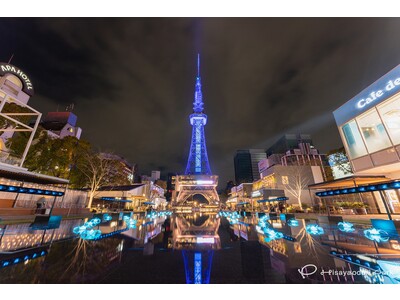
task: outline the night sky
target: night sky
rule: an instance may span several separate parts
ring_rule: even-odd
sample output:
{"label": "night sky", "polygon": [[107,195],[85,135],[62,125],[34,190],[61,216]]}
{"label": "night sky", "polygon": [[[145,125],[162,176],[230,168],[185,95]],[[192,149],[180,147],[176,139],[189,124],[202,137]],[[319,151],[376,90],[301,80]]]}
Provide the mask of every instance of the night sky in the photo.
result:
{"label": "night sky", "polygon": [[155,171],[184,173],[190,144],[191,128],[188,117],[192,110],[196,69],[196,53],[201,53],[201,72],[205,112],[208,116],[208,123],[205,129],[208,151],[212,172],[220,176],[220,187],[224,187],[227,180],[234,178],[233,157],[237,149],[265,148],[285,133],[310,133],[317,148],[324,152],[341,146],[339,134],[331,112],[400,63],[400,19],[302,18],[161,18],[47,19],[1,18],[0,23],[0,61],[7,62],[13,53],[12,63],[30,75],[36,94],[28,103],[45,114],[49,111],[64,110],[67,105],[74,103],[79,126],[83,128],[83,137],[100,149],[112,151],[139,165],[139,170],[144,173]]}

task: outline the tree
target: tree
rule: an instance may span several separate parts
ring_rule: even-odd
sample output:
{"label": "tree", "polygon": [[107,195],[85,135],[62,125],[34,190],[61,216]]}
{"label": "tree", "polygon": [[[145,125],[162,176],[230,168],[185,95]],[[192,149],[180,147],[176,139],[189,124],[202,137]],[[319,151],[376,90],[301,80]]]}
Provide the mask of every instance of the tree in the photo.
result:
{"label": "tree", "polygon": [[282,176],[282,182],[285,187],[285,190],[295,198],[296,198],[300,208],[301,210],[303,207],[301,200],[302,192],[307,189],[309,184],[311,184],[310,179],[306,171],[309,167],[305,166],[287,166],[286,168],[288,171],[285,176]]}
{"label": "tree", "polygon": [[129,180],[123,171],[123,165],[118,160],[110,158],[113,155],[104,155],[104,153],[97,153],[91,150],[89,151],[84,151],[81,158],[76,165],[76,172],[81,176],[85,179],[86,186],[89,190],[88,193],[89,199],[87,207],[90,208],[96,193],[101,187],[109,185],[124,185],[129,184]]}
{"label": "tree", "polygon": [[349,175],[353,173],[352,170],[351,165],[345,151],[344,147],[340,147],[342,148],[332,150],[328,152],[329,161],[332,167],[335,166],[346,175]]}

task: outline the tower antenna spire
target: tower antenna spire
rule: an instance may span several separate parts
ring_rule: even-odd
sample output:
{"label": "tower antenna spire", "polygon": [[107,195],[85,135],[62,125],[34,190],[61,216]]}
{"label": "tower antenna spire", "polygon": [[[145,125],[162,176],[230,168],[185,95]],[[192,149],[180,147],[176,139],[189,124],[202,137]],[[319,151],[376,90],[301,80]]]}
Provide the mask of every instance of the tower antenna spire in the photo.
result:
{"label": "tower antenna spire", "polygon": [[14,56],[14,54],[13,52],[8,62],[8,64],[10,64]]}
{"label": "tower antenna spire", "polygon": [[200,77],[200,56],[198,52],[197,66],[198,71],[197,76],[198,77]]}

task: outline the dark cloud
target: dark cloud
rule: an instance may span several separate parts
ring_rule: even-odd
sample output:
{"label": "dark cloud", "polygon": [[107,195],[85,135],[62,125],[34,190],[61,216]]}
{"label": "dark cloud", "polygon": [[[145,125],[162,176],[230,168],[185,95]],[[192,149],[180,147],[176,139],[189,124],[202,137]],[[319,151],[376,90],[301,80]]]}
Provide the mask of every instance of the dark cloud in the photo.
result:
{"label": "dark cloud", "polygon": [[400,62],[400,41],[397,37],[400,26],[400,19],[352,18],[204,18],[150,18],[32,19],[16,18],[12,19],[0,19],[0,61],[7,61],[14,52],[13,63],[26,71],[32,77],[36,93],[29,103],[44,113],[74,103],[79,124],[83,129],[83,137],[103,149],[109,149],[139,164],[142,171],[148,172],[155,168],[164,171],[182,172],[185,168],[191,133],[188,117],[192,108],[197,51],[201,53],[201,70],[205,108],[209,118],[206,128],[206,136],[212,172],[220,175],[223,182],[233,177],[233,155],[237,149],[266,147],[285,132],[300,132],[311,133],[317,147],[324,151],[340,146],[340,138],[332,116],[334,110]]}

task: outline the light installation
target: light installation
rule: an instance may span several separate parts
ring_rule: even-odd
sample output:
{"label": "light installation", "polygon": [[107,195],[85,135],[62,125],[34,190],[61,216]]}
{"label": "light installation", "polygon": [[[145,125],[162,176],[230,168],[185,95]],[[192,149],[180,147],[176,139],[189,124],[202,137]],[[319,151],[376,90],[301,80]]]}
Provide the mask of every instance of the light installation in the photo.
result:
{"label": "light installation", "polygon": [[136,219],[132,219],[128,216],[124,216],[123,219],[124,220],[126,224],[128,229],[132,229],[136,228],[137,221]]}
{"label": "light installation", "polygon": [[364,230],[364,236],[368,239],[377,242],[386,242],[389,240],[389,236],[387,232],[386,231],[374,228],[372,228]]}
{"label": "light installation", "polygon": [[185,175],[195,174],[194,175],[200,174],[204,174],[211,175],[211,172],[208,159],[204,130],[204,126],[206,125],[207,121],[207,115],[203,113],[204,105],[202,97],[201,85],[200,68],[200,58],[198,54],[198,63],[197,61],[198,70],[196,79],[194,100],[193,105],[193,112],[190,116],[190,123],[192,126],[192,136],[190,149]]}
{"label": "light installation", "polygon": [[77,226],[72,229],[73,233],[77,234],[81,238],[85,240],[92,240],[97,238],[101,236],[102,232],[98,229],[93,228],[101,223],[101,220],[98,218],[94,218],[80,226]]}
{"label": "light installation", "polygon": [[324,234],[324,229],[320,226],[317,224],[310,224],[306,226],[306,232],[311,235],[320,235]]}
{"label": "light installation", "polygon": [[171,215],[173,213],[170,211],[163,211],[157,212],[153,211],[149,213],[145,216],[147,217],[145,218],[154,219],[158,217],[167,217]]}
{"label": "light installation", "polygon": [[112,216],[108,215],[109,214],[104,214],[103,217],[103,221],[106,222],[111,221],[112,220]]}
{"label": "light installation", "polygon": [[353,232],[356,230],[352,227],[355,225],[349,222],[345,222],[345,221],[343,222],[339,222],[338,225],[338,229],[343,232],[350,233],[348,232]]}
{"label": "light installation", "polygon": [[265,238],[264,237],[265,242],[269,242],[275,240],[283,238],[285,236],[280,232],[276,231],[270,228],[264,228],[264,232]]}
{"label": "light installation", "polygon": [[299,225],[299,224],[298,220],[294,219],[289,219],[287,222],[288,226],[293,227],[298,227]]}

